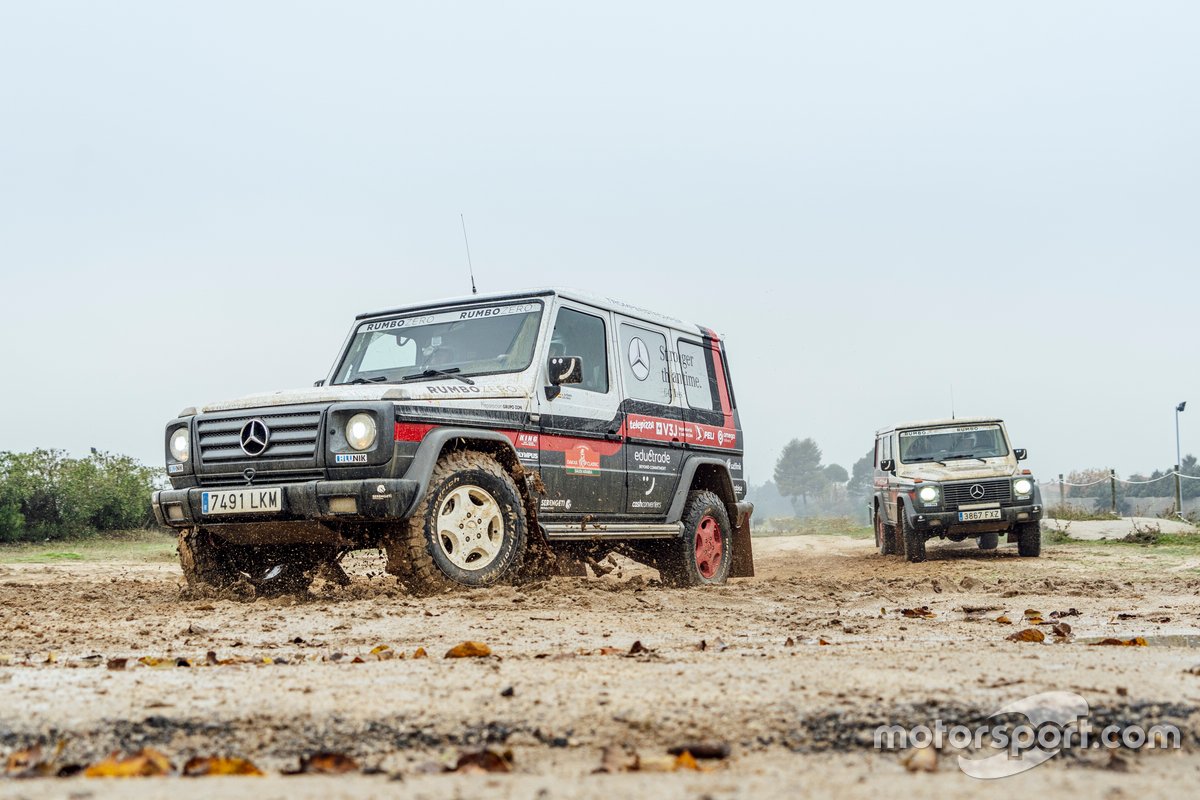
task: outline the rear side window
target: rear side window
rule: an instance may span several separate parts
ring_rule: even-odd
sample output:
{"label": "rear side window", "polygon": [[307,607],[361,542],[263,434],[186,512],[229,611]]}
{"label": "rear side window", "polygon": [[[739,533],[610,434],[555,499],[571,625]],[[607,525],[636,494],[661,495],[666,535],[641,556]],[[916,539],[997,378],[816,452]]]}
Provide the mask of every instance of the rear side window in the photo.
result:
{"label": "rear side window", "polygon": [[583,382],[573,387],[599,393],[608,393],[608,370],[605,323],[601,318],[565,307],[559,310],[551,340],[549,357],[567,356],[581,358],[583,366]]}
{"label": "rear side window", "polygon": [[672,393],[667,358],[667,339],[663,334],[628,324],[620,324],[620,357],[627,394],[630,398],[663,405],[672,404]]}
{"label": "rear side window", "polygon": [[711,360],[713,351],[693,342],[679,340],[678,351],[673,359],[679,374],[679,382],[683,383],[685,396],[689,407],[700,410],[720,410],[719,397],[715,374]]}

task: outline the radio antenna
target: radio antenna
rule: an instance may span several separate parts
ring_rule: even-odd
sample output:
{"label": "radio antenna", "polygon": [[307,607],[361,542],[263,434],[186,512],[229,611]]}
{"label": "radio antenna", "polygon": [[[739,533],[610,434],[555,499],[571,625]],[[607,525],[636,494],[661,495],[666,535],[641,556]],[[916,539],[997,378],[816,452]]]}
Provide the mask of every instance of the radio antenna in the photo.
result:
{"label": "radio antenna", "polygon": [[950,385],[950,394],[951,404],[952,420],[956,418],[955,408],[954,389],[952,382]]}
{"label": "radio antenna", "polygon": [[460,220],[462,227],[468,262],[471,285],[472,295],[477,294],[469,246],[469,242],[467,236],[467,230],[465,224],[465,219],[462,213],[460,213]]}

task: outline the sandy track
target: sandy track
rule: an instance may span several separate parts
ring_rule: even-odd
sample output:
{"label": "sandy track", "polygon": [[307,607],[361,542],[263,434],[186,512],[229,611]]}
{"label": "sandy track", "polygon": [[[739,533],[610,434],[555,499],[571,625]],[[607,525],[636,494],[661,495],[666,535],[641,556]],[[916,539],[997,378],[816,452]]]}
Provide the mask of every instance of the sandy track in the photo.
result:
{"label": "sandy track", "polygon": [[[449,796],[484,786],[499,796],[608,796],[651,791],[666,796],[790,795],[803,786],[864,795],[902,788],[917,795],[1040,784],[1074,792],[1136,786],[1139,794],[1196,781],[1200,696],[1200,650],[1188,646],[1200,637],[1200,571],[1185,559],[1133,548],[1047,547],[1043,559],[1018,559],[1011,547],[984,554],[969,544],[933,546],[927,563],[914,565],[875,555],[871,541],[808,536],[755,540],[759,577],[708,590],[665,590],[653,584],[654,573],[631,565],[603,579],[572,579],[415,599],[397,590],[373,554],[353,559],[351,587],[318,587],[310,600],[182,600],[173,564],[0,565],[0,691],[0,746],[9,751],[33,741],[67,739],[67,758],[87,762],[111,750],[155,745],[181,762],[194,753],[231,752],[277,771],[316,749],[342,750],[405,781],[418,795]],[[1087,698],[1099,720],[1179,723],[1190,742],[1184,754],[1137,754],[1129,774],[1085,768],[1097,758],[1061,758],[1026,775],[985,785],[959,774],[950,758],[935,775],[909,775],[894,754],[873,751],[872,732],[882,722],[977,721],[1008,702],[1049,689],[1075,691]],[[705,739],[729,741],[735,755],[712,774],[590,776],[605,745],[627,744],[645,755],[659,755],[672,745]],[[486,742],[513,748],[519,776],[419,776],[419,765]],[[993,621],[1003,613],[1019,624],[1025,608],[1049,613],[1073,609],[1074,643],[1018,644],[1004,640],[1016,628]],[[293,795],[364,795],[387,790],[385,775],[338,778],[271,778],[253,785]],[[155,794],[164,784],[109,784],[78,780],[0,783],[0,793],[59,797],[66,787]],[[261,664],[107,670],[111,657],[186,658],[202,664],[208,651]],[[465,639],[488,642],[497,657],[471,660],[441,659],[446,649]],[[1104,636],[1160,636],[1145,648],[1091,647],[1083,640]],[[369,652],[382,643],[409,657],[376,662]],[[653,652],[633,656],[593,654],[604,647],[626,652],[636,640]],[[931,607],[933,619],[905,619],[897,608]],[[171,794],[203,792],[202,783],[174,781]],[[250,779],[224,779],[232,790]],[[410,658],[418,646],[432,657]]]}

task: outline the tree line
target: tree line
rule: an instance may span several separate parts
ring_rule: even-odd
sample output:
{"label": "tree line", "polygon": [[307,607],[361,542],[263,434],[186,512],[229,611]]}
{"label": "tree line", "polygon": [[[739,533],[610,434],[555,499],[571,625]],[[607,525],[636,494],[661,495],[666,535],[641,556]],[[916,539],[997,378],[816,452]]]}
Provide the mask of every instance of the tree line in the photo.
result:
{"label": "tree line", "polygon": [[763,519],[775,516],[817,516],[857,514],[864,508],[871,491],[874,465],[874,452],[869,451],[852,465],[850,470],[837,463],[824,464],[822,450],[813,438],[792,439],[786,444],[776,462],[772,480],[750,489],[749,496],[756,504],[756,516]]}
{"label": "tree line", "polygon": [[87,458],[71,458],[64,451],[39,449],[30,452],[0,452],[0,542],[24,541],[69,538],[104,532],[150,527],[155,524],[150,504],[151,493],[162,483],[161,471],[148,467],[129,457],[94,451]]}
{"label": "tree line", "polygon": [[[1156,469],[1148,474],[1134,473],[1122,478],[1129,483],[1117,482],[1117,493],[1119,498],[1156,498],[1174,496],[1175,484],[1172,474],[1174,466],[1161,469]],[[1095,484],[1088,486],[1066,486],[1065,491],[1066,497],[1087,498],[1111,498],[1110,470],[1106,468],[1091,468],[1072,471],[1064,477],[1067,484]],[[1193,455],[1183,456],[1179,471],[1184,475],[1200,477],[1200,461]],[[1200,497],[1200,480],[1182,479],[1180,486],[1184,500]],[[1056,487],[1043,486],[1043,492],[1058,492]]]}

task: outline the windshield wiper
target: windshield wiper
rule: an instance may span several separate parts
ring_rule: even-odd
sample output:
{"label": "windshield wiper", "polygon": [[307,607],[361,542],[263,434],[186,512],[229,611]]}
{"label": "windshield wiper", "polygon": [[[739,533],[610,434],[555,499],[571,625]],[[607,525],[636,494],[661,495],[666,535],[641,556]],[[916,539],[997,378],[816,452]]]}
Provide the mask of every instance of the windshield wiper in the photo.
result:
{"label": "windshield wiper", "polygon": [[469,385],[475,385],[474,381],[457,373],[461,372],[460,368],[455,367],[446,370],[432,369],[427,369],[420,373],[403,376],[403,380],[407,380],[432,377],[446,377],[455,379]]}
{"label": "windshield wiper", "polygon": [[357,385],[369,383],[385,382],[387,380],[386,376],[377,376],[368,378],[362,377],[358,377],[348,382],[344,385]]}
{"label": "windshield wiper", "polygon": [[946,460],[971,459],[979,460],[984,463],[987,463],[986,459],[980,457],[973,454],[953,454],[946,457]]}

